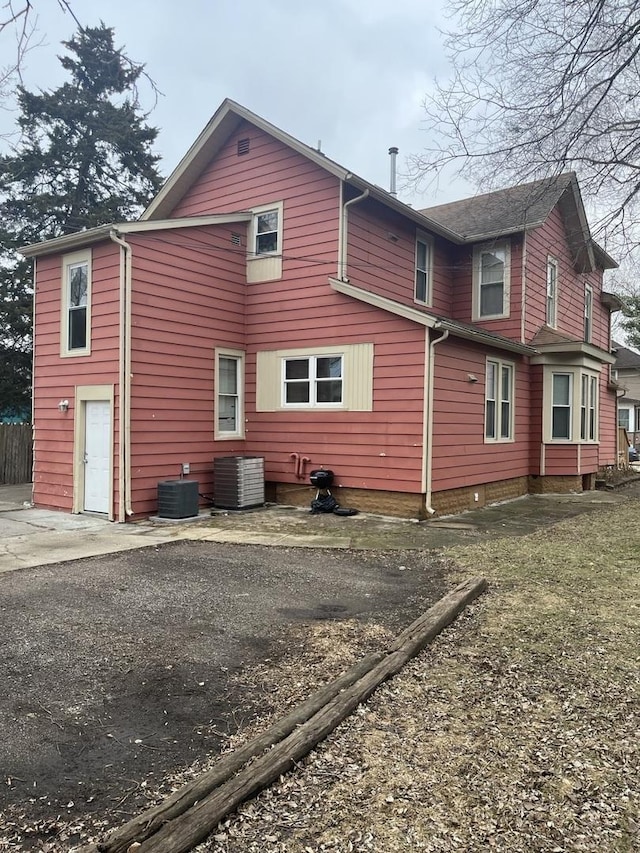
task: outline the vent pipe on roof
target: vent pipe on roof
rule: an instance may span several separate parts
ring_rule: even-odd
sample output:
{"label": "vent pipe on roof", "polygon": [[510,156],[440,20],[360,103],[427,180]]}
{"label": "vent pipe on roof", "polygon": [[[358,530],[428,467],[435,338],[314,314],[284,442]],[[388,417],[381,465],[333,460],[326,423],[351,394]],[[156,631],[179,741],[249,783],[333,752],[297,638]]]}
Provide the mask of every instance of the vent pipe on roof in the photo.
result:
{"label": "vent pipe on roof", "polygon": [[398,151],[398,147],[393,146],[389,148],[390,164],[390,194],[395,197],[397,196],[396,185],[396,163]]}

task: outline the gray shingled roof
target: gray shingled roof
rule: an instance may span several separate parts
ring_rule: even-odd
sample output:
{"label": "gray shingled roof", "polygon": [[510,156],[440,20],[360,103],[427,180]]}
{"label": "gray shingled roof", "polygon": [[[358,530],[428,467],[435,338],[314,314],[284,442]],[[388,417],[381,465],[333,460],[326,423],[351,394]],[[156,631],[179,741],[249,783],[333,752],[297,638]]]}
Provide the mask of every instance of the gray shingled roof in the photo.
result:
{"label": "gray shingled roof", "polygon": [[575,178],[574,173],[570,172],[556,177],[528,183],[421,210],[422,214],[468,239],[484,239],[494,236],[520,232],[524,229],[541,225],[547,218],[564,192]]}
{"label": "gray shingled roof", "polygon": [[640,369],[640,354],[629,349],[614,340],[612,344],[615,351],[616,359],[614,369]]}

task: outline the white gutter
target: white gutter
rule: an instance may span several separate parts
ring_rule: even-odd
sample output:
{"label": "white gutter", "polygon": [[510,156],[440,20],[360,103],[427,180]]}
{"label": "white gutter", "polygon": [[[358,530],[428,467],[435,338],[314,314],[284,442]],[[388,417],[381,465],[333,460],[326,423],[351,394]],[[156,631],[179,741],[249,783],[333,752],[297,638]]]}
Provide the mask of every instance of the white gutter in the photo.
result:
{"label": "white gutter", "polygon": [[131,503],[131,483],[130,460],[131,434],[131,275],[131,246],[119,236],[116,230],[112,229],[109,233],[109,238],[121,248],[119,302],[120,309],[119,362],[120,371],[119,388],[119,485],[118,522],[122,523],[133,514]]}
{"label": "white gutter", "polygon": [[[427,408],[425,420],[424,454],[426,454],[426,463],[423,467],[423,477],[422,490],[425,495],[425,510],[431,516],[435,513],[435,509],[431,506],[432,492],[433,448],[432,449],[433,437],[434,393],[434,375],[435,347],[449,338],[450,330],[444,329],[440,337],[430,341],[429,346],[429,356],[427,368],[425,372],[428,385],[427,392]],[[427,329],[425,338],[429,339],[429,330]]]}
{"label": "white gutter", "polygon": [[348,237],[348,208],[353,205],[366,199],[369,195],[369,189],[366,189],[362,194],[344,203],[342,207],[342,214],[341,218],[342,224],[342,228],[341,241],[339,241],[339,257],[338,261],[339,277],[340,281],[348,281],[347,271]]}
{"label": "white gutter", "polygon": [[32,504],[34,499],[35,479],[34,475],[37,450],[35,436],[35,395],[33,392],[33,380],[35,373],[36,335],[34,334],[36,326],[36,300],[37,290],[36,286],[37,280],[36,274],[37,262],[37,258],[34,258],[33,271],[33,292],[32,315],[32,371],[31,376],[32,384],[31,407],[32,448],[32,460],[31,481],[32,485],[31,494],[31,498]]}

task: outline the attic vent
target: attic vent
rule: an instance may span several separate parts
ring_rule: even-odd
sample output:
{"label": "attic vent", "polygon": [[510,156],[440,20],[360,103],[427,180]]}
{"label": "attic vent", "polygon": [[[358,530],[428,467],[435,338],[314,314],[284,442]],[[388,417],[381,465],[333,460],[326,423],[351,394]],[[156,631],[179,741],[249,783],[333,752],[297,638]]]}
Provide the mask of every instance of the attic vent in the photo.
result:
{"label": "attic vent", "polygon": [[241,156],[249,153],[250,147],[250,138],[245,138],[238,140],[237,145],[237,155]]}
{"label": "attic vent", "polygon": [[231,243],[234,245],[240,246],[241,244],[241,234],[231,232]]}

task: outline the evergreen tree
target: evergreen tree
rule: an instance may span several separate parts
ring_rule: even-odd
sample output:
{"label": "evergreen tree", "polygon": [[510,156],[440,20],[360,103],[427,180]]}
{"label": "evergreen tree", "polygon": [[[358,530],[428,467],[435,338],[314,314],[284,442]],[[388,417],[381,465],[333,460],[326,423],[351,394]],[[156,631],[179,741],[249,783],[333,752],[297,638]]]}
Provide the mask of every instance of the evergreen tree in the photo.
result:
{"label": "evergreen tree", "polygon": [[70,80],[54,91],[33,93],[20,86],[18,93],[22,138],[14,153],[0,158],[0,360],[0,415],[4,409],[30,406],[30,297],[32,284],[30,266],[15,252],[19,246],[103,224],[134,219],[159,189],[162,180],[157,170],[158,156],[151,152],[158,130],[148,125],[138,102],[137,87],[145,68],[130,61],[122,51],[114,46],[114,31],[101,23],[100,27],[82,29],[64,44],[69,54],[59,58],[62,65],[69,73]]}

